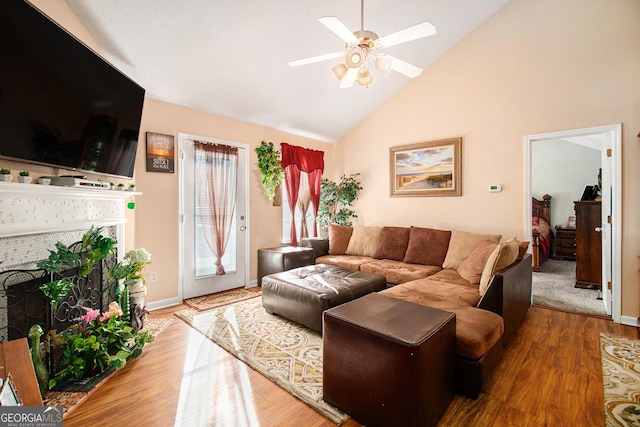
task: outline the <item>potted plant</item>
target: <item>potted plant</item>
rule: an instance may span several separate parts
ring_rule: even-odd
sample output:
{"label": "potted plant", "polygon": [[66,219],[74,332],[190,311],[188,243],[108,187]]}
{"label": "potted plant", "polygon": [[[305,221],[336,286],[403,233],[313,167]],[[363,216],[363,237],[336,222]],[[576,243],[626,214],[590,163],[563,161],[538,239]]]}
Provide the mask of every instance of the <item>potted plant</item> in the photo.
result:
{"label": "potted plant", "polygon": [[110,190],[114,190],[115,188],[115,184],[112,182],[108,183],[110,184]]}
{"label": "potted plant", "polygon": [[275,148],[274,144],[270,142],[261,141],[261,145],[255,148],[258,158],[258,167],[262,175],[262,184],[270,201],[273,201],[276,195],[276,189],[282,182],[284,178],[284,170],[280,163],[280,154]]}
{"label": "potted plant", "polygon": [[29,171],[20,171],[19,174],[18,178],[19,182],[28,184],[30,183],[32,179],[29,175]]}
{"label": "potted plant", "polygon": [[11,174],[11,170],[9,169],[2,168],[1,170],[0,168],[0,181],[3,181],[8,182],[12,181],[13,177]]}
{"label": "potted plant", "polygon": [[351,209],[353,202],[357,199],[359,190],[362,190],[361,183],[358,177],[361,173],[355,173],[348,176],[342,175],[339,184],[323,177],[321,185],[320,203],[318,211],[317,221],[321,228],[326,231],[329,223],[333,223],[348,226],[352,225],[352,219],[357,218],[355,211]]}
{"label": "potted plant", "polygon": [[117,186],[117,189],[120,191],[125,191],[125,187],[123,183],[119,183]]}
{"label": "potted plant", "polygon": [[38,178],[38,183],[42,185],[49,185],[51,182],[51,178],[48,176],[42,176]]}
{"label": "potted plant", "polygon": [[128,191],[133,191],[131,192],[135,191],[135,184],[132,183],[130,184],[129,185]]}

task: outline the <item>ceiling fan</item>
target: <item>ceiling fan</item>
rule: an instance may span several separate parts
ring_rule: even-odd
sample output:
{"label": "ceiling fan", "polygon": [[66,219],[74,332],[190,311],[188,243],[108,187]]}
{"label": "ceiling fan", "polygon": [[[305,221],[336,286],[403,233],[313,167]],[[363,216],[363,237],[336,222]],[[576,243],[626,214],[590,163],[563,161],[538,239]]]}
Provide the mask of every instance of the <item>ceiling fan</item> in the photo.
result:
{"label": "ceiling fan", "polygon": [[295,67],[337,58],[344,58],[344,62],[337,65],[332,68],[336,76],[340,81],[340,88],[351,88],[356,80],[360,86],[368,87],[373,81],[373,77],[370,72],[368,65],[374,65],[383,75],[387,75],[391,69],[412,78],[416,77],[422,73],[422,69],[392,56],[378,52],[382,49],[436,34],[436,28],[430,22],[424,22],[380,38],[375,32],[364,30],[364,0],[361,0],[361,27],[359,31],[351,32],[337,17],[329,16],[319,18],[320,22],[333,32],[345,42],[345,50],[289,62],[290,67]]}

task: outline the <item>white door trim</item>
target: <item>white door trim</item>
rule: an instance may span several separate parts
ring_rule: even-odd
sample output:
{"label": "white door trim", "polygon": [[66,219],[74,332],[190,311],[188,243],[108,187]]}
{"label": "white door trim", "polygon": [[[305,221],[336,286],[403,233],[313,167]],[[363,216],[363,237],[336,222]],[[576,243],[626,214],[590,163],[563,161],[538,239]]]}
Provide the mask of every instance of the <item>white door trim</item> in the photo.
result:
{"label": "white door trim", "polygon": [[[183,249],[184,243],[184,195],[183,191],[184,179],[184,169],[181,162],[184,157],[183,147],[186,140],[198,140],[207,142],[227,144],[244,148],[249,154],[250,145],[248,144],[222,140],[220,139],[178,132],[178,151],[180,158],[178,172],[178,196],[179,206],[178,229],[178,253],[179,257],[178,272],[179,283],[178,292],[178,298],[181,303],[183,300],[184,276],[184,253]],[[250,209],[247,209],[245,214],[246,220],[246,232],[241,234],[245,240],[245,254],[244,258],[245,262],[244,266],[246,274],[245,287],[249,287],[250,257],[249,259],[250,249]],[[249,191],[249,187],[245,193],[245,206],[249,207],[250,198]],[[250,176],[249,171],[250,167],[246,167],[244,172],[245,176],[245,181],[248,185]]]}
{"label": "white door trim", "polygon": [[525,135],[524,139],[525,149],[524,169],[525,169],[524,190],[525,198],[524,202],[525,208],[525,236],[530,236],[532,231],[531,222],[532,197],[531,182],[532,159],[531,152],[533,142],[547,140],[600,135],[606,139],[608,145],[613,148],[613,156],[612,169],[610,173],[613,193],[612,214],[612,258],[612,320],[617,323],[621,323],[621,266],[622,186],[622,150],[621,123],[594,127],[537,134]]}

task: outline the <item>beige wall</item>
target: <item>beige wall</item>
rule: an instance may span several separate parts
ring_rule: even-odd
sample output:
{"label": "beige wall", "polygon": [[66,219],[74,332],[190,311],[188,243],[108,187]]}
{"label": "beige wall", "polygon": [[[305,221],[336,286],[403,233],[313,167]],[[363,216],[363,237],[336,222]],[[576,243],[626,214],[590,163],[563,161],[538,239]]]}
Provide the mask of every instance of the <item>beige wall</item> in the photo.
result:
{"label": "beige wall", "polygon": [[[623,197],[622,316],[637,317],[640,313],[638,258],[640,251],[640,225],[638,219],[640,194],[637,190],[640,179],[640,141],[636,136],[640,130],[640,33],[638,25],[640,3],[636,0],[513,0],[379,109],[341,139],[336,146],[334,174],[362,172],[364,189],[356,207],[362,224],[417,225],[501,233],[507,238],[515,236],[524,240],[524,135],[619,123],[623,129]],[[389,198],[389,146],[463,136],[462,168],[463,193],[461,197],[415,198]],[[488,193],[489,184],[503,184],[502,193]]]}

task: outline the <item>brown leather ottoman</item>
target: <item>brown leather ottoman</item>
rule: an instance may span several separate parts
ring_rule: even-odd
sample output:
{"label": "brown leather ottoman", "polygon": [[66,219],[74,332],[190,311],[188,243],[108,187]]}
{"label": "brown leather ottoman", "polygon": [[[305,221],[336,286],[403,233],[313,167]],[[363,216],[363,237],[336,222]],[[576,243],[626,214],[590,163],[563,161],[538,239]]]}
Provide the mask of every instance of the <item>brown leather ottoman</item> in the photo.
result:
{"label": "brown leather ottoman", "polygon": [[318,264],[269,275],[262,278],[262,306],[270,313],[280,315],[316,331],[322,334],[322,313],[328,309],[363,296],[372,292],[376,292],[386,288],[386,281],[383,276],[344,269],[339,267],[322,264]]}
{"label": "brown leather ottoman", "polygon": [[323,386],[324,400],[349,414],[355,419],[368,426],[436,426],[453,398],[455,369],[455,314],[374,293],[324,312],[323,359]]}
{"label": "brown leather ottoman", "polygon": [[267,275],[285,271],[295,268],[315,264],[315,253],[312,248],[304,247],[283,246],[281,247],[267,248],[258,250],[258,285],[262,285],[262,278]]}

